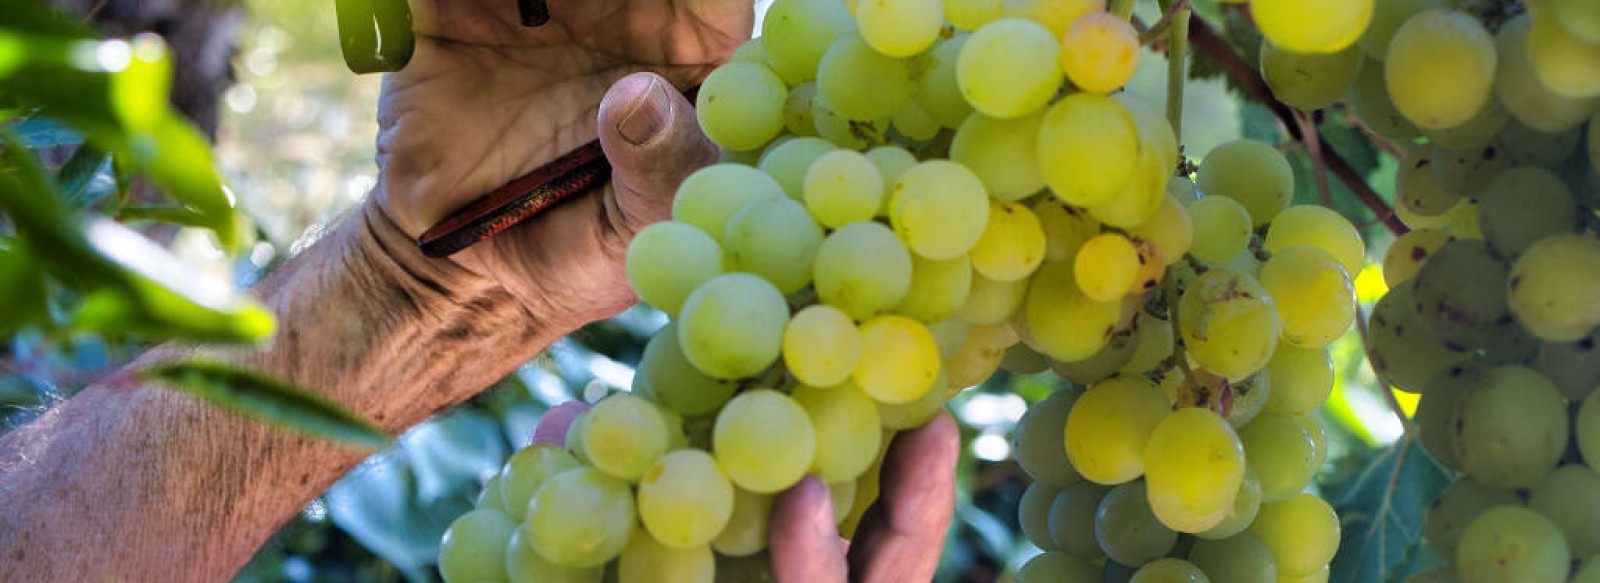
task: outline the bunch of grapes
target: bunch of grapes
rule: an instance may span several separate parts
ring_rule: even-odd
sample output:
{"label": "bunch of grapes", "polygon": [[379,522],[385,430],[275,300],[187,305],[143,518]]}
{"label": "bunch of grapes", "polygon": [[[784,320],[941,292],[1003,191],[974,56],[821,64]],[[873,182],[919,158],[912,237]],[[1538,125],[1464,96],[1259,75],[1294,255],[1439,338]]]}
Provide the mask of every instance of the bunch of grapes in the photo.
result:
{"label": "bunch of grapes", "polygon": [[[644,349],[631,392],[608,395],[574,422],[564,445],[537,444],[515,453],[478,502],[445,536],[440,565],[448,581],[600,580],[610,569],[620,581],[711,581],[741,557],[762,557],[773,497],[810,474],[829,484],[841,536],[848,537],[877,496],[878,469],[894,433],[925,424],[956,394],[1003,368],[1026,375],[1052,370],[1069,384],[1028,411],[1015,430],[1016,459],[1033,481],[1020,503],[1020,520],[1029,539],[1045,550],[1021,569],[1021,581],[1101,581],[1102,574],[1142,581],[1324,581],[1340,538],[1338,517],[1326,502],[1304,491],[1326,455],[1322,425],[1311,415],[1328,397],[1334,377],[1325,346],[1352,326],[1357,309],[1351,279],[1363,263],[1364,245],[1350,222],[1322,206],[1290,206],[1294,177],[1285,156],[1267,144],[1242,140],[1219,146],[1197,168],[1182,158],[1175,131],[1156,104],[1122,89],[1135,70],[1142,42],[1134,25],[1096,0],[776,0],[765,17],[762,33],[709,75],[698,93],[698,121],[726,158],[687,177],[676,192],[671,219],[641,230],[626,253],[627,275],[641,300],[672,318]],[[1311,4],[1367,6],[1373,2],[1255,1],[1259,16]],[[1348,46],[1366,25],[1320,17],[1323,27],[1356,26]],[[1288,39],[1326,33],[1291,29]]]}
{"label": "bunch of grapes", "polygon": [[1377,2],[1370,24],[1352,46],[1312,51],[1275,36],[1258,10],[1256,17],[1268,39],[1261,52],[1262,73],[1281,102],[1304,109],[1322,108],[1345,96],[1363,123],[1405,152],[1394,186],[1396,212],[1413,230],[1396,239],[1384,259],[1383,272],[1390,289],[1372,311],[1367,339],[1370,362],[1382,381],[1421,396],[1416,418],[1422,445],[1441,464],[1460,475],[1434,503],[1423,529],[1427,546],[1452,563],[1418,575],[1414,581],[1531,582],[1600,581],[1600,551],[1600,477],[1591,466],[1600,456],[1600,350],[1600,245],[1594,222],[1600,159],[1600,3],[1566,0],[1455,3],[1444,0]]}

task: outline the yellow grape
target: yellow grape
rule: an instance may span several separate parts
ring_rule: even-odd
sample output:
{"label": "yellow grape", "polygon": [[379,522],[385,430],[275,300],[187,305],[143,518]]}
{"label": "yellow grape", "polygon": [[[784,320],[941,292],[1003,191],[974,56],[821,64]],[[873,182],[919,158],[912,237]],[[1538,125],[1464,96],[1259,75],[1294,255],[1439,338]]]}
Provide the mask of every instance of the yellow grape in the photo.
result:
{"label": "yellow grape", "polygon": [[1013,118],[1023,116],[1045,105],[1056,92],[1063,76],[1058,63],[1060,48],[1057,38],[1049,29],[1031,20],[1016,18],[1004,18],[987,23],[971,34],[962,48],[957,63],[957,80],[962,93],[976,110],[996,118]]}
{"label": "yellow grape", "polygon": [[862,354],[861,338],[855,323],[844,312],[825,304],[815,304],[795,313],[784,331],[782,353],[786,367],[800,382],[814,386],[834,386],[847,380]]}
{"label": "yellow grape", "polygon": [[1046,237],[1038,219],[1028,207],[1016,202],[991,202],[988,223],[983,234],[970,251],[972,268],[985,277],[999,281],[1015,281],[1027,277],[1044,261]]}
{"label": "yellow grape", "polygon": [[1070,81],[1081,90],[1096,93],[1108,93],[1127,83],[1137,66],[1140,48],[1138,33],[1127,20],[1109,12],[1096,12],[1077,18],[1061,38],[1061,67]]}
{"label": "yellow grape", "polygon": [[1166,398],[1148,380],[1138,376],[1115,376],[1092,386],[1078,398],[1068,414],[1065,426],[1066,449],[1073,466],[1084,478],[1105,485],[1121,484],[1138,477],[1144,472],[1143,447],[1154,428],[1169,412]]}
{"label": "yellow grape", "polygon": [[938,261],[914,255],[911,285],[904,299],[892,311],[928,323],[943,321],[956,313],[967,301],[972,287],[973,269],[972,261],[965,255],[950,260]]}
{"label": "yellow grape", "polygon": [[1590,98],[1600,95],[1600,44],[1583,41],[1570,35],[1553,11],[1537,10],[1531,12],[1532,22],[1528,36],[1527,57],[1544,86],[1559,95],[1576,99]]}
{"label": "yellow grape", "polygon": [[768,389],[751,389],[740,393],[727,403],[717,415],[712,431],[712,449],[717,465],[725,471],[735,486],[756,493],[774,493],[788,488],[800,480],[810,468],[816,452],[815,430],[804,408],[787,395]]}
{"label": "yellow grape", "polygon": [[943,23],[944,12],[940,0],[872,0],[867,2],[858,2],[854,11],[861,34],[868,44],[878,52],[893,57],[908,57],[921,52],[935,42]]}
{"label": "yellow grape", "polygon": [[1062,98],[1050,107],[1042,122],[1036,145],[1038,158],[1047,183],[1053,193],[1067,203],[1084,207],[1093,207],[1106,203],[1120,192],[1135,173],[1140,145],[1139,131],[1133,117],[1122,104],[1106,96],[1086,93],[1075,93]]}
{"label": "yellow grape", "polygon": [[1258,226],[1269,223],[1288,206],[1294,191],[1294,173],[1285,156],[1272,146],[1255,140],[1239,139],[1218,146],[1205,156],[1196,175],[1197,185],[1206,196],[1219,196],[1231,198],[1240,203],[1248,212],[1253,225]]}
{"label": "yellow grape", "polygon": [[[1126,230],[1129,237],[1151,243],[1168,265],[1180,260],[1188,253],[1193,242],[1195,229],[1188,211],[1174,196],[1165,193],[1155,214],[1144,222]],[[1187,178],[1178,177],[1170,180],[1181,180],[1187,182]]]}
{"label": "yellow grape", "polygon": [[1268,362],[1281,330],[1281,323],[1271,297],[1253,277],[1224,268],[1214,268],[1190,282],[1179,302],[1179,328],[1190,357],[1203,368],[1234,381],[1241,380],[1260,369]]}
{"label": "yellow grape", "polygon": [[1251,238],[1251,226],[1250,215],[1243,205],[1231,198],[1219,196],[1207,196],[1190,204],[1187,210],[1191,218],[1194,230],[1192,246],[1190,250],[1194,257],[1206,263],[1219,264],[1227,262],[1245,250]]}
{"label": "yellow grape", "polygon": [[1009,319],[1021,305],[1029,287],[1030,279],[1021,279],[1009,282],[1004,282],[988,279],[979,274],[972,274],[972,285],[966,300],[956,314],[959,318],[975,325],[993,325],[1002,323]]}
{"label": "yellow grape", "polygon": [[1045,257],[1047,261],[1068,261],[1074,258],[1084,243],[1101,232],[1101,224],[1086,211],[1071,206],[1056,197],[1042,197],[1030,207],[1039,220],[1046,237]]}
{"label": "yellow grape", "polygon": [[863,355],[869,355],[858,362],[851,378],[867,395],[880,402],[895,404],[913,401],[922,396],[932,387],[939,373],[941,360],[939,351],[932,335],[923,324],[903,316],[888,314],[872,317],[860,326]]}
{"label": "yellow grape", "polygon": [[800,386],[793,391],[791,396],[807,413],[816,432],[816,451],[810,472],[826,482],[832,483],[856,479],[871,466],[881,435],[880,419],[878,405],[854,385],[846,383],[838,386],[823,388]]}
{"label": "yellow grape", "polygon": [[1119,234],[1108,233],[1096,236],[1085,243],[1074,260],[1073,273],[1080,290],[1091,299],[1103,302],[1113,302],[1121,299],[1133,285],[1138,274],[1140,261],[1137,249],[1127,238]]}
{"label": "yellow grape", "polygon": [[1259,281],[1271,296],[1283,324],[1283,336],[1291,344],[1304,347],[1320,347],[1332,342],[1348,330],[1356,315],[1356,299],[1351,278],[1335,258],[1320,248],[1302,245],[1280,249],[1261,266]]}
{"label": "yellow grape", "polygon": [[1422,129],[1445,129],[1460,125],[1471,119],[1487,102],[1492,87],[1498,59],[1493,39],[1483,25],[1466,13],[1444,8],[1437,8],[1422,12],[1408,19],[1396,32],[1389,46],[1385,61],[1386,84],[1394,104],[1405,117]]}
{"label": "yellow grape", "polygon": [[1103,302],[1094,300],[1083,294],[1074,277],[1074,265],[1064,262],[1045,263],[1031,280],[1025,300],[1023,320],[1036,345],[1036,349],[1056,360],[1077,361],[1086,359],[1102,349],[1108,342],[1122,316],[1121,302]]}
{"label": "yellow grape", "polygon": [[636,496],[639,516],[650,537],[671,548],[686,550],[705,547],[725,528],[731,515],[734,502],[734,489],[728,478],[710,454],[700,449],[687,448],[674,451],[662,456],[650,469],[639,484]]}
{"label": "yellow grape", "polygon": [[1276,253],[1283,249],[1297,245],[1308,245],[1321,248],[1336,258],[1349,274],[1359,273],[1365,264],[1365,245],[1353,225],[1336,211],[1317,205],[1297,205],[1286,210],[1277,217],[1269,228],[1264,243],[1264,249],[1270,253]]}
{"label": "yellow grape", "polygon": [[1448,233],[1435,229],[1417,229],[1408,232],[1395,240],[1385,254],[1383,265],[1383,273],[1386,285],[1391,288],[1412,279],[1431,254],[1454,238]]}
{"label": "yellow grape", "polygon": [[1106,9],[1106,0],[1005,0],[1004,16],[1029,18],[1042,24],[1049,29],[1053,37],[1060,38],[1076,20],[1088,14]]}
{"label": "yellow grape", "polygon": [[1373,15],[1375,0],[1250,0],[1251,15],[1263,35],[1274,44],[1295,52],[1308,53],[1327,53],[1339,51],[1354,44],[1364,33]]}
{"label": "yellow grape", "polygon": [[1166,416],[1151,433],[1144,450],[1144,467],[1149,499],[1157,517],[1171,529],[1181,532],[1197,533],[1212,528],[1222,521],[1231,510],[1244,478],[1246,463],[1243,447],[1230,424],[1208,408],[1182,408]]}
{"label": "yellow grape", "polygon": [[977,176],[961,164],[943,160],[931,160],[919,164],[904,172],[894,186],[890,217],[895,231],[905,242],[909,251],[930,259],[947,260],[967,253],[982,235],[988,221],[989,204],[986,191]]}

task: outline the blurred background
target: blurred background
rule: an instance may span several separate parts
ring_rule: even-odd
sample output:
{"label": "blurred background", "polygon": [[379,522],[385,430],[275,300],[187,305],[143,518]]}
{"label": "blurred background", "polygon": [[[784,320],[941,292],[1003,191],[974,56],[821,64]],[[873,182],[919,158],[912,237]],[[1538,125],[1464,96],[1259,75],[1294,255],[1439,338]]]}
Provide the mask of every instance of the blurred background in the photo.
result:
{"label": "blurred background", "polygon": [[[180,77],[174,103],[214,137],[225,180],[256,229],[255,241],[238,254],[226,255],[209,234],[199,229],[172,227],[146,233],[206,274],[246,288],[366,196],[375,182],[374,117],[381,76],[352,74],[341,60],[333,4],[327,0],[154,0],[150,1],[59,2],[114,35],[153,29],[174,44]],[[515,448],[526,445],[542,412],[563,400],[594,400],[608,391],[627,390],[644,341],[667,320],[660,313],[641,306],[569,336],[482,395],[406,433],[392,449],[372,456],[286,525],[238,576],[239,581],[435,581],[438,540],[451,520],[470,508],[483,483]],[[1334,573],[1361,573],[1365,562],[1420,564],[1429,560],[1415,553],[1423,490],[1403,491],[1410,481],[1400,423],[1367,365],[1359,336],[1354,330],[1332,348],[1339,382],[1322,417],[1329,430],[1330,457],[1317,482],[1345,520],[1346,540]],[[1027,478],[1009,458],[1011,430],[1028,405],[1061,387],[1054,374],[1017,375],[1003,371],[948,404],[963,425],[962,492],[939,572],[939,581],[1003,581],[1036,550],[1021,536],[1014,512]],[[0,345],[0,431],[24,422],[124,361],[142,347],[86,335],[60,338],[23,330]],[[1285,137],[1264,108],[1242,101],[1198,62],[1188,92],[1183,132],[1188,157],[1201,159],[1212,146],[1242,136],[1283,144]],[[1333,110],[1320,121],[1329,142],[1361,169],[1384,196],[1391,194],[1395,161],[1374,149]],[[1164,93],[1165,61],[1148,52],[1131,89],[1158,98]],[[1297,150],[1289,152],[1299,174],[1297,204],[1320,201],[1308,156]],[[1368,307],[1385,290],[1375,267],[1358,276],[1359,294]],[[1370,213],[1336,190],[1337,208],[1363,227],[1375,226]],[[1389,237],[1380,227],[1365,229],[1373,257],[1380,257]],[[1153,0],[1138,7],[1146,23],[1157,17]],[[1415,402],[1396,392],[1407,412]],[[1195,2],[1206,13],[1209,2]]]}

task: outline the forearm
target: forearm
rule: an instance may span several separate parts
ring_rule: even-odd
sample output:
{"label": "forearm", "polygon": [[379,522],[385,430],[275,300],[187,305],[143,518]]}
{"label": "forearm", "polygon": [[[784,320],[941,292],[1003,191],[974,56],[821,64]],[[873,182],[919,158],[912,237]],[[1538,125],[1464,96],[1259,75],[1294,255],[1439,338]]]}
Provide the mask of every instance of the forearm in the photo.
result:
{"label": "forearm", "polygon": [[[121,373],[54,408],[37,421],[0,438],[0,581],[154,581],[225,580],[284,522],[369,452],[263,425]],[[566,331],[538,324],[523,305],[498,286],[448,263],[420,259],[410,241],[369,206],[260,284],[255,293],[279,315],[279,327],[272,341],[260,350],[220,352],[205,348],[206,356],[236,362],[316,390],[396,433],[490,384]],[[151,352],[130,368],[196,351],[170,345]]]}

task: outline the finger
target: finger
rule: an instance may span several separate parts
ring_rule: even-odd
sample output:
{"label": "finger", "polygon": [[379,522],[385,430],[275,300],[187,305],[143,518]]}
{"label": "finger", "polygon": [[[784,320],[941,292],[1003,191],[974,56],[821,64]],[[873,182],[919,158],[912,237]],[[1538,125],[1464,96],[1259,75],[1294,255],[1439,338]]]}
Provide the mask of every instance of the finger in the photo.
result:
{"label": "finger", "polygon": [[846,565],[843,546],[837,533],[829,490],[821,480],[813,476],[807,476],[802,481],[779,495],[775,501],[770,519],[770,546],[774,578],[780,583],[829,583],[846,581]]}
{"label": "finger", "polygon": [[653,73],[634,73],[614,83],[601,102],[599,113],[599,141],[613,168],[612,182],[615,195],[607,204],[614,204],[619,230],[628,236],[647,224],[670,217],[672,194],[685,177],[701,167],[716,161],[719,151],[700,130],[693,107],[668,81]]}
{"label": "finger", "polygon": [[959,452],[959,430],[953,418],[946,411],[922,427],[896,436],[881,471],[881,487],[879,499],[863,518],[849,551],[849,567],[853,580],[872,582],[897,581],[929,581],[933,576],[953,514],[955,491],[955,466]]}
{"label": "finger", "polygon": [[588,410],[588,406],[580,401],[568,401],[548,410],[540,419],[533,433],[532,444],[546,443],[564,447],[569,427],[578,415]]}

